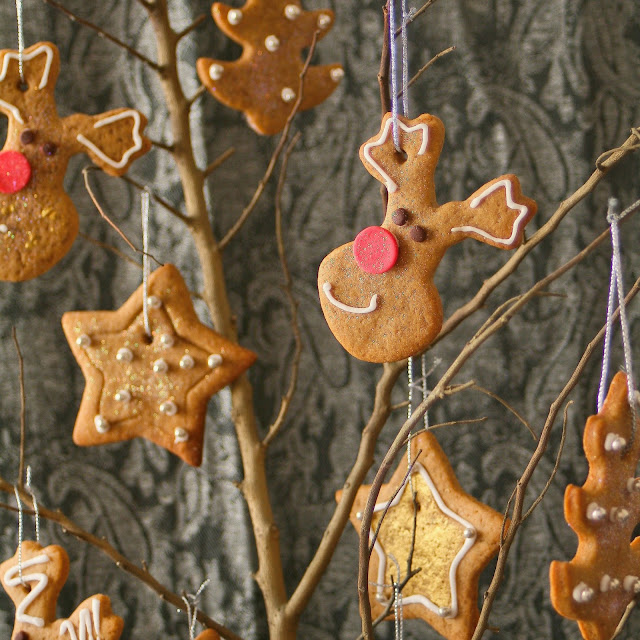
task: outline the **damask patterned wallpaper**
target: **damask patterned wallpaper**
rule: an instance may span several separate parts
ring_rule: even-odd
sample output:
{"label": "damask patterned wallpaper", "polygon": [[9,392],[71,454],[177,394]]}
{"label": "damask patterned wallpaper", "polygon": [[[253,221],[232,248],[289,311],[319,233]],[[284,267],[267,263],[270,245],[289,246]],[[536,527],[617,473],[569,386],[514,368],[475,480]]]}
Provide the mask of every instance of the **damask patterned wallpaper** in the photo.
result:
{"label": "damask patterned wallpaper", "polygon": [[[194,591],[206,577],[211,578],[200,607],[248,640],[267,639],[264,613],[251,574],[256,562],[244,503],[234,484],[242,478],[226,389],[210,402],[204,464],[196,471],[145,440],[81,450],[73,445],[70,433],[85,382],[63,338],[59,320],[65,309],[116,309],[140,283],[140,270],[81,238],[58,266],[34,281],[0,286],[0,473],[15,478],[18,463],[19,395],[11,326],[16,325],[25,355],[28,420],[27,461],[33,468],[35,489],[44,505],[60,508],[92,532],[105,536],[131,560],[146,562],[154,576],[176,591]],[[601,151],[620,145],[640,119],[640,1],[584,0],[441,0],[410,27],[410,67],[414,72],[440,50],[455,44],[457,49],[434,65],[410,91],[411,116],[430,111],[445,121],[447,136],[436,179],[439,201],[464,198],[492,177],[513,170],[540,206],[531,233],[586,179]],[[297,120],[303,137],[291,159],[284,199],[285,238],[301,319],[304,346],[299,383],[286,428],[270,450],[268,469],[289,589],[295,586],[319,541],[355,454],[381,369],[350,358],[330,334],[319,308],[315,280],[318,264],[328,252],[382,217],[378,184],[365,171],[356,155],[359,145],[378,130],[380,114],[377,79],[382,28],[380,0],[306,0],[306,8],[332,7],[337,25],[317,49],[318,61],[344,63],[345,80],[328,102]],[[604,246],[532,303],[474,357],[457,381],[475,380],[510,402],[539,433],[549,406],[573,370],[586,345],[604,322],[609,272],[609,246]],[[558,474],[544,501],[518,536],[491,621],[505,638],[571,640],[581,637],[575,624],[557,616],[548,602],[548,563],[573,556],[576,538],[561,518],[564,487],[586,477],[580,436],[587,416],[594,411],[600,362],[595,357],[572,397],[566,446]],[[260,355],[250,374],[262,427],[273,420],[288,380],[293,343],[273,232],[273,183],[249,221],[224,253],[225,269],[242,344]],[[26,45],[47,39],[59,45],[63,62],[56,92],[61,115],[132,105],[147,113],[151,138],[169,142],[167,118],[157,78],[125,52],[36,0],[24,0]],[[432,422],[487,417],[487,422],[439,430],[437,435],[466,491],[501,511],[535,444],[518,420],[493,399],[470,390],[435,407]],[[264,171],[277,139],[257,137],[236,113],[203,96],[193,109],[194,141],[201,166],[233,145],[237,153],[209,179],[209,198],[219,236],[231,227]],[[498,289],[483,311],[428,354],[443,359],[437,374],[494,308],[567,260],[605,228],[605,202],[614,193],[627,205],[637,198],[638,157],[626,161],[523,262],[516,277]],[[71,575],[60,602],[64,614],[92,592],[107,592],[126,623],[125,637],[188,638],[186,619],[95,551],[43,522],[43,541],[63,544],[71,556]],[[299,637],[305,640],[354,639],[360,634],[355,584],[357,536],[349,525],[328,571],[302,620]],[[436,276],[446,315],[466,301],[507,255],[469,240],[448,252]],[[135,0],[62,0],[65,6],[154,58],[153,34],[144,10]],[[180,267],[192,291],[202,286],[193,244],[174,217],[154,206],[151,225],[152,252]],[[180,46],[182,81],[188,94],[198,89],[194,63],[199,56],[234,58],[239,52],[208,20]],[[130,237],[140,238],[138,196],[122,181],[101,175],[93,178],[100,203]],[[84,188],[80,171],[88,159],[75,157],[65,183],[80,212],[82,233],[123,248],[119,239],[97,214]],[[131,175],[180,207],[178,178],[168,154],[156,149],[134,164]],[[636,220],[623,231],[625,274],[629,283],[639,275]],[[210,7],[206,0],[170,0],[175,25],[185,26]],[[560,437],[560,424],[531,484],[530,499],[542,489],[552,469]],[[17,538],[16,515],[1,511],[0,557],[13,556]],[[14,3],[0,5],[2,47],[16,48]],[[0,593],[0,637],[9,637],[13,622],[12,603]],[[405,639],[439,637],[419,620],[405,624]],[[378,461],[403,419],[398,411],[382,434]],[[629,310],[636,351],[640,346],[638,303]],[[378,638],[393,638],[392,623],[379,627]],[[636,616],[625,633],[632,638],[640,629]],[[616,335],[615,366],[623,362]],[[195,302],[201,319],[208,319],[203,303]],[[395,396],[401,402],[405,385],[399,383]]]}

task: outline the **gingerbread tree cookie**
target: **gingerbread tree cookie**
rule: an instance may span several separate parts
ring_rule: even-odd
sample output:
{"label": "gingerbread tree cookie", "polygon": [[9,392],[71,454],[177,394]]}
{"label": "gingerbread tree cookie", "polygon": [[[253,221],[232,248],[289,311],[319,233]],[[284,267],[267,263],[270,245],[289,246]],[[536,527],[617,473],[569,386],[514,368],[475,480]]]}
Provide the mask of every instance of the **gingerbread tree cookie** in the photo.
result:
{"label": "gingerbread tree cookie", "polygon": [[[412,481],[416,494],[417,510],[415,544],[413,551],[413,569],[421,569],[408,582],[402,591],[403,615],[407,618],[422,618],[449,640],[468,640],[474,631],[478,618],[478,583],[481,572],[498,550],[503,516],[464,492],[457,480],[448,459],[431,433],[423,431],[412,440],[412,450],[420,453],[412,470]],[[369,595],[374,618],[381,614],[393,597],[392,583],[403,579],[413,535],[414,506],[406,472],[406,459],[398,467],[388,483],[382,486],[374,512],[372,530],[376,531],[381,515],[388,508],[374,546],[369,569]],[[360,532],[362,514],[371,487],[363,485],[358,491],[350,516],[351,523]],[[396,562],[400,565],[401,574],[399,578]],[[401,490],[392,498],[399,486]],[[341,491],[336,496],[340,501]]]}
{"label": "gingerbread tree cookie", "polygon": [[[244,47],[239,60],[231,62],[202,58],[197,61],[197,72],[202,83],[217,100],[230,107],[244,112],[251,127],[258,133],[272,135],[282,130],[297,98],[300,75],[304,65],[302,50],[309,47],[317,30],[319,39],[324,37],[333,25],[334,17],[331,10],[305,11],[298,0],[248,0],[240,10],[221,3],[213,3],[212,14],[218,27],[230,38]],[[310,109],[322,102],[332,93],[344,75],[342,67],[338,64],[309,67],[306,73],[300,110]]]}
{"label": "gingerbread tree cookie", "polygon": [[21,556],[17,551],[13,557],[0,564],[0,582],[16,607],[15,621],[12,636],[13,640],[54,640],[58,638],[69,640],[84,639],[119,640],[123,629],[123,620],[112,612],[109,598],[104,595],[95,595],[81,603],[68,619],[56,619],[56,606],[59,595],[67,579],[69,571],[69,560],[66,552],[61,546],[53,545],[43,548],[38,542],[26,541],[21,544]]}
{"label": "gingerbread tree cookie", "polygon": [[81,311],[64,313],[62,320],[64,332],[86,378],[86,385],[73,434],[74,442],[82,447],[144,437],[167,449],[192,465],[200,466],[207,404],[211,396],[233,381],[252,365],[256,358],[254,353],[231,342],[200,322],[194,310],[188,290],[177,268],[169,264],[154,271],[149,277],[147,302],[151,337],[146,334],[143,310],[143,286],[139,288],[118,311]]}
{"label": "gingerbread tree cookie", "polygon": [[442,303],[433,281],[435,271],[448,248],[469,237],[502,249],[512,249],[521,243],[525,226],[537,210],[535,202],[522,195],[518,179],[513,175],[503,175],[485,184],[464,201],[438,204],[435,193],[434,174],[444,140],[444,126],[436,116],[424,114],[412,120],[398,116],[400,146],[407,155],[406,161],[397,153],[393,143],[391,114],[385,114],[380,132],[361,147],[359,156],[369,172],[387,187],[388,203],[383,225],[365,228],[353,242],[339,247],[325,258],[319,268],[318,283],[322,309],[331,331],[346,350],[357,358],[372,362],[394,361],[422,352],[439,333],[443,320]]}
{"label": "gingerbread tree cookie", "polygon": [[68,252],[78,232],[78,213],[65,191],[63,183],[69,159],[72,155],[82,152],[87,153],[95,164],[114,177],[125,173],[132,162],[150,148],[150,141],[141,135],[147,120],[138,110],[123,108],[92,116],[76,114],[61,119],[58,115],[54,95],[56,81],[60,70],[59,53],[56,46],[48,42],[42,42],[25,49],[23,57],[25,85],[21,82],[18,65],[18,51],[5,49],[0,51],[0,109],[9,119],[6,141],[0,156],[0,281],[22,281],[38,276],[52,267]]}
{"label": "gingerbread tree cookie", "polygon": [[618,372],[611,384],[601,412],[587,419],[583,438],[584,450],[589,463],[588,477],[582,487],[571,485],[566,488],[564,504],[565,519],[578,536],[578,547],[574,558],[569,562],[553,561],[550,568],[551,598],[553,606],[561,615],[578,621],[580,630],[585,640],[610,640],[630,601],[640,593],[640,538],[631,536],[640,520],[640,478],[636,478],[636,468],[640,455],[640,432],[632,433],[632,417],[628,401],[627,379],[624,374]]}

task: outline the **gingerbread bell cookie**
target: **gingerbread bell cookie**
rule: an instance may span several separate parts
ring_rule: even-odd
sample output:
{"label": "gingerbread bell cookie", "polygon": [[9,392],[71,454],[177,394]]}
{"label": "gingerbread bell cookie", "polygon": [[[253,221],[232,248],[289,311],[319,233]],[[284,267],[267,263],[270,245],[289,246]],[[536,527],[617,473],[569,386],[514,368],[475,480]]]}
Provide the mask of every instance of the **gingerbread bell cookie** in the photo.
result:
{"label": "gingerbread bell cookie", "polygon": [[[409,555],[413,546],[412,569],[420,569],[407,583],[402,591],[402,609],[404,618],[421,618],[449,640],[468,640],[472,635],[478,619],[478,583],[481,572],[498,550],[503,516],[464,492],[457,480],[448,460],[432,433],[424,432],[412,439],[412,451],[419,452],[411,473],[411,483],[416,493],[415,510],[405,460],[399,465],[388,484],[382,486],[374,509],[372,531],[377,531],[381,515],[386,512],[375,542],[369,569],[369,595],[374,618],[382,614],[393,598],[392,584],[403,580]],[[349,519],[359,533],[370,486],[363,485],[358,491]],[[415,517],[415,543],[414,538],[414,513]],[[338,502],[342,492],[337,492]]]}
{"label": "gingerbread bell cookie", "polygon": [[25,541],[13,557],[0,565],[0,578],[3,587],[16,607],[15,621],[11,639],[16,640],[56,640],[60,638],[67,640],[89,640],[94,638],[102,640],[118,640],[122,634],[123,620],[111,611],[110,599],[104,595],[95,595],[81,603],[67,619],[56,619],[56,603],[69,574],[69,560],[66,552],[61,546],[53,545],[44,548],[37,542]]}
{"label": "gingerbread bell cookie", "polygon": [[448,248],[469,237],[501,249],[511,249],[521,244],[524,228],[537,209],[534,201],[522,195],[518,179],[513,175],[503,175],[485,184],[464,201],[438,204],[435,196],[434,174],[444,139],[444,126],[437,117],[425,113],[412,121],[398,116],[399,147],[408,155],[405,160],[395,150],[392,132],[392,114],[385,114],[380,132],[361,147],[360,156],[368,172],[384,184],[388,193],[388,204],[382,225],[369,227],[360,232],[354,241],[335,250],[324,259],[319,268],[318,283],[322,310],[333,334],[347,351],[359,359],[371,362],[395,361],[422,352],[440,332],[443,319],[441,299],[433,281],[435,271]]}
{"label": "gingerbread bell cookie", "polygon": [[144,437],[165,448],[192,465],[200,466],[207,404],[211,396],[232,382],[253,364],[256,358],[254,353],[231,342],[198,321],[188,290],[177,268],[168,264],[154,271],[149,277],[147,305],[150,335],[146,332],[143,305],[143,286],[139,288],[118,311],[81,311],[64,313],[61,323],[72,350],[86,378],[86,385],[73,433],[74,443],[83,446],[103,444]]}
{"label": "gingerbread bell cookie", "polygon": [[[251,127],[260,134],[271,135],[282,130],[297,98],[300,76],[304,63],[302,52],[312,44],[314,33],[318,31],[318,38],[324,37],[333,26],[334,16],[331,10],[305,11],[298,0],[248,0],[242,8],[233,8],[221,3],[213,3],[212,14],[218,27],[230,38],[243,47],[242,57],[232,62],[202,58],[197,61],[197,72],[202,83],[216,99],[229,107],[244,112]],[[314,107],[329,97],[345,74],[340,64],[309,66],[305,76],[300,110],[306,110]]]}
{"label": "gingerbread bell cookie", "polygon": [[17,50],[0,50],[0,109],[8,118],[8,130],[5,144],[0,156],[0,281],[22,281],[38,276],[52,267],[68,252],[78,232],[78,213],[64,189],[64,180],[69,158],[80,152],[87,153],[95,164],[111,175],[118,176],[126,172],[131,163],[150,148],[150,142],[142,134],[147,119],[135,109],[122,108],[93,116],[76,114],[63,118],[58,116],[54,94],[55,86],[60,68],[59,53],[56,46],[48,42],[41,42],[24,50],[23,59],[24,84],[20,77]]}
{"label": "gingerbread bell cookie", "polygon": [[588,477],[581,487],[570,485],[566,489],[564,503],[565,519],[578,536],[578,546],[574,558],[568,562],[553,561],[550,567],[551,601],[557,612],[566,617],[577,621],[584,640],[610,640],[622,618],[628,604],[640,594],[640,537],[633,537],[634,531],[640,521],[640,478],[636,477],[636,470],[640,455],[640,422],[632,430],[632,416],[628,400],[627,377],[619,372],[613,379],[601,412],[587,419],[583,439],[584,449],[589,465]]}

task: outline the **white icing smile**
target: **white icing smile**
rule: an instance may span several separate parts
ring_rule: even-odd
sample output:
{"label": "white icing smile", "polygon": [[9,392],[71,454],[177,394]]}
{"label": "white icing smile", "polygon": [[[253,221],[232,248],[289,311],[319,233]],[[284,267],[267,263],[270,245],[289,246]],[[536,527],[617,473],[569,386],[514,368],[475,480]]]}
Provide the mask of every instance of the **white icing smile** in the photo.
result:
{"label": "white icing smile", "polygon": [[330,282],[325,282],[322,288],[325,295],[329,302],[341,310],[352,313],[361,314],[367,314],[376,310],[377,306],[377,299],[378,295],[374,294],[371,298],[370,303],[367,307],[353,307],[345,304],[337,300],[331,293],[332,286]]}

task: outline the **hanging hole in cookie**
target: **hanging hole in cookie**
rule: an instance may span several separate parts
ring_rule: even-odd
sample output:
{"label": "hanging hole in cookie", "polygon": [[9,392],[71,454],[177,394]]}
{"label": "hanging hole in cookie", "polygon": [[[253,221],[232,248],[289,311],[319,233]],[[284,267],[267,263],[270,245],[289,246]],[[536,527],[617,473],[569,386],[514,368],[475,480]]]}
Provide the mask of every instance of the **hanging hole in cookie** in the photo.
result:
{"label": "hanging hole in cookie", "polygon": [[29,86],[27,82],[25,81],[19,80],[17,84],[18,89],[23,92],[26,92],[29,88]]}
{"label": "hanging hole in cookie", "polygon": [[142,335],[141,341],[145,344],[149,345],[152,344],[153,340],[154,340],[153,335],[148,335],[145,331]]}
{"label": "hanging hole in cookie", "polygon": [[400,148],[396,148],[395,151],[396,160],[400,163],[404,163],[408,159],[408,155],[406,151],[403,150],[405,149]]}

